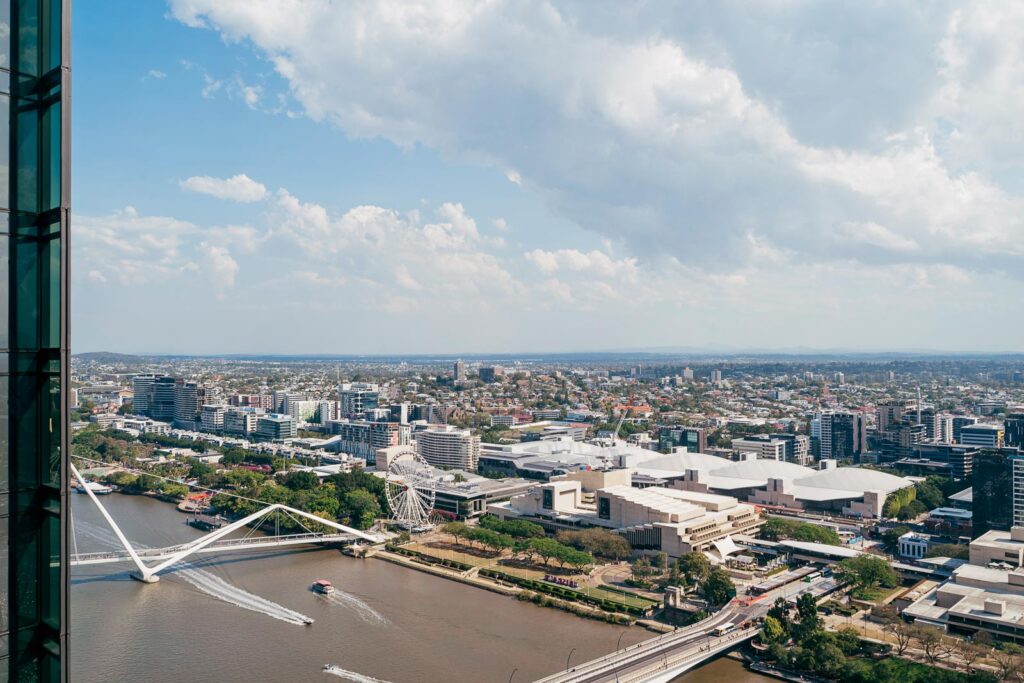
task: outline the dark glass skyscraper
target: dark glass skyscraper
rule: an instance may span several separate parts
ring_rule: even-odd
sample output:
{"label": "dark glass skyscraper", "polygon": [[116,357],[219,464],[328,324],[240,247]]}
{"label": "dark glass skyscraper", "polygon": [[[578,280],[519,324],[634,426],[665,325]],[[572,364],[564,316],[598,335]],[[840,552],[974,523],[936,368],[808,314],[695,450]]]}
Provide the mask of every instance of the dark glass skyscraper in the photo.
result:
{"label": "dark glass skyscraper", "polygon": [[7,127],[0,150],[0,276],[8,282],[0,312],[0,573],[0,678],[13,681],[67,681],[68,566],[67,461],[68,299],[70,76],[70,0],[0,0],[0,118]]}
{"label": "dark glass skyscraper", "polygon": [[984,449],[975,456],[973,464],[972,481],[973,490],[972,497],[972,537],[976,538],[993,529],[1008,531],[1013,525],[1014,512],[1013,499],[1014,478],[1013,473],[1013,459],[1008,451]]}

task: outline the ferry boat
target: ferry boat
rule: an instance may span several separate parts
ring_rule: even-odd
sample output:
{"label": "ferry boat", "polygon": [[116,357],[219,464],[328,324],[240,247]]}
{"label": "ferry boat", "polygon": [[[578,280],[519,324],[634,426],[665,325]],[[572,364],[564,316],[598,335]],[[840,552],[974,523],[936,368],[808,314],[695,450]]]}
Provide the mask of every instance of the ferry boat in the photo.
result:
{"label": "ferry boat", "polygon": [[80,483],[76,488],[76,492],[83,494],[87,493],[87,488],[92,491],[93,494],[98,495],[106,495],[112,493],[113,489],[109,486],[97,482],[93,482]]}
{"label": "ferry boat", "polygon": [[330,581],[323,579],[317,579],[311,586],[311,590],[316,593],[324,595],[330,595],[334,593],[335,589]]}

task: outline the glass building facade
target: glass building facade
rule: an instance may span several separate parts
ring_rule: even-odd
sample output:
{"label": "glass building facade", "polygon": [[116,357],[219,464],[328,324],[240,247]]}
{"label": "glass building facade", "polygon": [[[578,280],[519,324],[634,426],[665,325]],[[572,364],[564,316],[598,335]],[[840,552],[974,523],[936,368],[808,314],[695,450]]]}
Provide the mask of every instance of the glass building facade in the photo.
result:
{"label": "glass building facade", "polygon": [[0,307],[0,659],[0,681],[67,681],[68,567],[68,481],[67,386],[69,355],[68,278],[70,83],[70,0],[0,0],[0,118],[7,128],[0,137],[0,274],[7,286]]}
{"label": "glass building facade", "polygon": [[1013,526],[1014,460],[1009,452],[1005,451],[985,449],[976,455],[973,462],[972,481],[972,538],[977,538],[991,530],[999,530],[1008,531]]}

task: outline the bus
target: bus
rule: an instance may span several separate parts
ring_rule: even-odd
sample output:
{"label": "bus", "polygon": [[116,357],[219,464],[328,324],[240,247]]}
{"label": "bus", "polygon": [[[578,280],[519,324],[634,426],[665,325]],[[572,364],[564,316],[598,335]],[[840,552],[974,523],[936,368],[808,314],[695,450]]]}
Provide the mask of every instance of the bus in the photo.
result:
{"label": "bus", "polygon": [[731,632],[735,630],[736,628],[735,624],[731,622],[727,622],[719,626],[712,630],[711,634],[717,637],[722,636]]}

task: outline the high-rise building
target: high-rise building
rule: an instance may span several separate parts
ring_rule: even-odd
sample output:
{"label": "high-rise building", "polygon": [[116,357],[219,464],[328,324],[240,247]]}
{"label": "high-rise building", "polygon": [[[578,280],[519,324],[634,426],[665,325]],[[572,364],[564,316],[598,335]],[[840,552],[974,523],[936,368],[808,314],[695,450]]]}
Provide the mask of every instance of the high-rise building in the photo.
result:
{"label": "high-rise building", "polygon": [[376,463],[376,453],[378,449],[409,444],[410,427],[393,422],[375,422],[340,420],[331,423],[331,434],[340,437],[333,449],[365,460],[371,465]]}
{"label": "high-rise building", "polygon": [[133,414],[146,416],[150,415],[153,390],[153,385],[157,378],[157,375],[151,374],[143,374],[133,378],[132,383],[133,389],[132,410]]}
{"label": "high-rise building", "polygon": [[171,422],[175,419],[175,405],[179,380],[167,376],[156,378],[153,384],[148,416],[158,421]]}
{"label": "high-rise building", "polygon": [[904,417],[915,411],[918,405],[916,399],[887,399],[879,402],[878,407],[878,421],[877,428],[880,433],[888,430],[892,424],[902,422]]}
{"label": "high-rise building", "polygon": [[192,429],[199,418],[199,412],[205,395],[203,389],[194,382],[181,382],[176,385],[175,395],[174,421],[177,426],[187,429]]}
{"label": "high-rise building", "polygon": [[479,379],[485,383],[491,383],[495,382],[497,378],[504,375],[504,367],[495,365],[497,366],[481,367],[479,371]]}
{"label": "high-rise building", "polygon": [[255,434],[256,438],[263,440],[271,441],[295,438],[297,434],[297,423],[294,417],[290,415],[276,414],[258,416]]}
{"label": "high-rise building", "polygon": [[673,426],[664,426],[659,428],[659,449],[667,451],[677,447],[686,447],[688,452],[697,453],[707,452],[707,444],[706,429],[699,427]]}
{"label": "high-rise building", "polygon": [[219,404],[203,405],[200,412],[201,416],[200,420],[203,431],[218,433],[224,430],[225,422],[225,415],[228,409],[227,406]]}
{"label": "high-rise building", "polygon": [[954,443],[960,443],[961,435],[961,431],[964,426],[974,425],[978,423],[978,418],[974,416],[953,415],[952,418],[952,439]]}
{"label": "high-rise building", "polygon": [[1002,426],[991,424],[975,424],[971,425],[964,425],[960,431],[960,443],[964,445],[977,446],[985,448],[1002,448],[1004,444],[1004,431]]}
{"label": "high-rise building", "polygon": [[687,381],[692,381],[694,378],[694,374],[693,370],[689,367],[685,367],[682,372],[682,378]]}
{"label": "high-rise building", "polygon": [[480,453],[480,437],[472,434],[470,430],[448,426],[441,428],[430,428],[415,433],[416,450],[429,464],[446,469],[461,469],[476,472]]}
{"label": "high-rise building", "polygon": [[253,434],[257,428],[258,418],[265,413],[262,408],[245,406],[243,407],[233,407],[225,411],[224,416],[224,424],[223,429],[225,433],[244,437]]}
{"label": "high-rise building", "polygon": [[716,386],[722,384],[722,374],[721,370],[716,369],[711,371],[710,382]]}
{"label": "high-rise building", "polygon": [[70,342],[68,292],[70,197],[70,3],[47,0],[0,1],[0,25],[3,56],[0,60],[0,101],[6,126],[0,153],[3,176],[0,186],[0,230],[5,244],[0,267],[5,284],[0,320],[0,546],[0,681],[67,682],[69,511],[69,440],[68,417]]}
{"label": "high-rise building", "polygon": [[836,372],[834,376],[836,385],[843,386],[845,385],[845,374],[842,372]]}
{"label": "high-rise building", "polygon": [[976,538],[993,529],[1008,531],[1014,524],[1014,519],[1019,502],[1022,516],[1024,514],[1024,486],[1016,486],[1016,480],[1024,480],[1024,472],[1020,455],[1010,450],[984,449],[974,457],[972,472],[972,537]]}
{"label": "high-rise building", "polygon": [[455,382],[463,381],[467,378],[466,364],[461,360],[457,360],[454,364],[453,373],[453,377]]}
{"label": "high-rise building", "polygon": [[338,390],[339,396],[339,410],[342,417],[356,417],[366,410],[378,408],[379,400],[379,385],[370,383],[354,382],[341,384]]}
{"label": "high-rise building", "polygon": [[866,422],[863,415],[847,412],[825,411],[819,417],[820,422],[818,427],[820,435],[819,457],[823,459],[846,460],[854,460],[867,448],[866,429]]}
{"label": "high-rise building", "polygon": [[1004,444],[1009,447],[1024,448],[1024,413],[1018,412],[1012,412],[1004,419]]}

